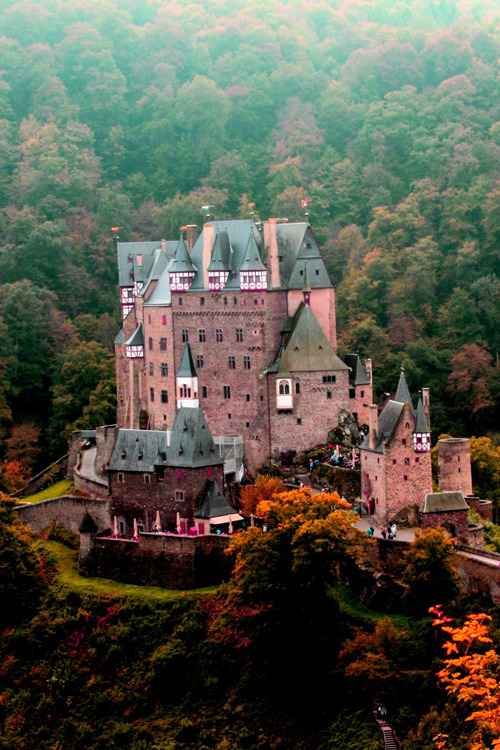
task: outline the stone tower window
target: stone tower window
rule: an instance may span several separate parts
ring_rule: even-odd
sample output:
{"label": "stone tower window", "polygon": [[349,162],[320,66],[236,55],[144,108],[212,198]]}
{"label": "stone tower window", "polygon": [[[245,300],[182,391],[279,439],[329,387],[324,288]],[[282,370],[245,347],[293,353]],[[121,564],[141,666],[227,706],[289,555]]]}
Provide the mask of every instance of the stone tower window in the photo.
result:
{"label": "stone tower window", "polygon": [[288,381],[284,380],[281,380],[279,384],[279,394],[282,395],[289,395],[290,393],[290,386]]}

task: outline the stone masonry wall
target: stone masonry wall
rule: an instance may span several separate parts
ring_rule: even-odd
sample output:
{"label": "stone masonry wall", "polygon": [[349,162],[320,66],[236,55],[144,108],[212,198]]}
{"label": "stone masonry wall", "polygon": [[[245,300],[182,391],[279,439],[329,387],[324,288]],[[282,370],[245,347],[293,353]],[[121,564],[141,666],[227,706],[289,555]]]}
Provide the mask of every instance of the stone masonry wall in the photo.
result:
{"label": "stone masonry wall", "polygon": [[469,540],[467,510],[461,510],[463,511],[427,513],[421,515],[421,524],[423,529],[442,527],[448,529],[457,540],[462,543],[467,544]]}
{"label": "stone masonry wall", "polygon": [[129,583],[184,589],[217,584],[229,577],[231,569],[231,561],[225,553],[230,541],[229,537],[211,535],[196,537],[150,534],[140,534],[139,541],[99,539],[90,540],[83,538],[90,535],[83,535],[80,555],[80,574],[88,576],[98,576]]}
{"label": "stone masonry wall", "polygon": [[98,526],[99,533],[112,527],[109,512],[109,502],[105,500],[99,500],[87,498],[68,496],[64,496],[36,503],[15,506],[14,510],[22,522],[31,528],[34,533],[39,533],[54,522],[73,532],[77,533],[86,509]]}
{"label": "stone masonry wall", "polygon": [[[298,451],[306,450],[327,440],[328,432],[338,424],[339,409],[349,409],[348,387],[348,370],[336,372],[336,383],[323,383],[323,376],[332,376],[330,371],[320,371],[309,373],[293,373],[292,381],[293,411],[276,409],[276,375],[267,376],[269,393],[272,453],[274,457],[278,452],[288,450],[291,446]],[[295,392],[297,383],[300,387],[300,393]]]}
{"label": "stone masonry wall", "polygon": [[438,441],[439,477],[439,486],[441,491],[457,491],[461,490],[464,496],[473,494],[470,457],[470,440],[463,438],[452,438],[450,439],[443,439]]}
{"label": "stone masonry wall", "polygon": [[[154,474],[149,474],[150,482],[145,484],[145,474],[128,472],[124,474],[124,482],[118,482],[118,472],[110,472],[111,516],[116,516],[125,521],[130,531],[133,527],[134,518],[144,526],[145,531],[150,531],[155,523],[157,510],[159,511],[163,529],[175,528],[177,512],[191,524],[197,506],[207,478],[214,479],[222,490],[223,486],[223,465],[210,467],[202,467],[195,469],[180,469],[173,467],[165,467],[164,479],[158,482]],[[184,492],[184,500],[175,500],[176,491]],[[211,473],[209,478],[208,469]]]}

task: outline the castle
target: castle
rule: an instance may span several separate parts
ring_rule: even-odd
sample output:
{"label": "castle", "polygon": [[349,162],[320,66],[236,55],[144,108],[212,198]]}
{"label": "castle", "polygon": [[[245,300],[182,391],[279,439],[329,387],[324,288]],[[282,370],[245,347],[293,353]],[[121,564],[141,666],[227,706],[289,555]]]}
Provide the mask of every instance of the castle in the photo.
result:
{"label": "castle", "polygon": [[[372,392],[371,362],[363,364],[355,354],[345,363],[336,354],[335,291],[311,228],[307,223],[288,224],[271,221],[263,222],[263,238],[253,220],[207,222],[197,240],[189,230],[186,241],[182,235],[178,242],[117,242],[122,328],[115,341],[118,404],[117,423],[120,428],[166,430],[172,426],[177,407],[187,399],[197,398],[213,435],[243,440],[245,463],[251,471],[290,448],[300,451],[327,440],[329,430],[337,425],[342,414],[354,414],[360,424],[368,423]],[[191,362],[197,376],[196,393],[190,380],[175,382],[188,343],[191,348]]]}

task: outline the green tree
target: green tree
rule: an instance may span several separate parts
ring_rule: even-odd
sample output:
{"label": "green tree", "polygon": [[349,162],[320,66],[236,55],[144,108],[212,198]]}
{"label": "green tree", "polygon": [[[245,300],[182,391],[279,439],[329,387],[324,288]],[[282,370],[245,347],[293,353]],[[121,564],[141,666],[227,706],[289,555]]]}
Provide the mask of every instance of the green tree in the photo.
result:
{"label": "green tree", "polygon": [[422,615],[428,611],[429,607],[441,602],[445,603],[453,600],[459,590],[459,579],[453,559],[453,545],[442,528],[424,530],[416,529],[415,541],[411,543],[410,548],[405,554],[405,564],[402,576],[403,583],[408,587],[404,597],[407,608],[414,615]]}

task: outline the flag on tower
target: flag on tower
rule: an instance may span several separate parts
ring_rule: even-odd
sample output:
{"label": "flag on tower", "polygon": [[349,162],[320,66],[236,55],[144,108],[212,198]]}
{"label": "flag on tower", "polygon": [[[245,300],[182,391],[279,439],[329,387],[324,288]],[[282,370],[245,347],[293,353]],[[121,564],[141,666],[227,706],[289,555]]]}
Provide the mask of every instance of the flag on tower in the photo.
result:
{"label": "flag on tower", "polygon": [[310,199],[302,199],[301,204],[302,208],[306,208],[309,205]]}

